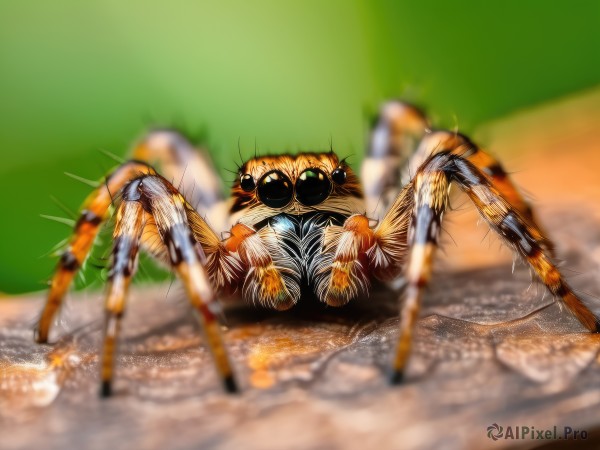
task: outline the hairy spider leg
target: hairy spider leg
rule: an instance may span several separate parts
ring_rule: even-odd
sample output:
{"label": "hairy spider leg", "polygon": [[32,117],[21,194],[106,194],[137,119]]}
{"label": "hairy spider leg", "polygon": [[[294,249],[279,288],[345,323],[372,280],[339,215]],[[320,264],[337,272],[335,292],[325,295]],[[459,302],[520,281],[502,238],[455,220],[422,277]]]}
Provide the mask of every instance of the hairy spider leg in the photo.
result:
{"label": "hairy spider leg", "polygon": [[361,176],[368,216],[378,219],[383,218],[400,191],[403,184],[401,179],[402,169],[406,165],[429,126],[428,119],[422,111],[413,105],[397,100],[392,100],[382,104],[378,114],[373,121],[368,145],[367,154],[361,166]]}
{"label": "hairy spider leg", "polygon": [[554,296],[561,299],[571,313],[590,331],[598,333],[600,326],[599,320],[574,293],[552,261],[547,246],[547,242],[537,227],[524,217],[507,201],[484,173],[472,163],[465,158],[449,152],[443,152],[432,156],[419,170],[414,180],[414,205],[408,239],[409,252],[408,263],[405,274],[407,285],[401,309],[400,331],[395,356],[391,381],[395,383],[402,381],[406,363],[410,350],[414,325],[416,321],[424,288],[429,281],[433,256],[439,235],[442,216],[448,205],[448,192],[450,183],[454,182],[470,197],[480,214],[497,234],[525,260]]}
{"label": "hairy spider leg", "polygon": [[[104,339],[101,366],[101,387],[100,396],[107,397],[112,394],[112,384],[114,368],[114,356],[122,317],[124,313],[125,302],[130,282],[137,269],[138,252],[144,226],[145,214],[139,202],[123,200],[120,204],[116,214],[116,223],[113,235],[114,239],[105,305]],[[129,189],[135,189],[136,185],[130,184]]]}
{"label": "hairy spider leg", "polygon": [[381,219],[389,209],[403,186],[407,185],[414,176],[421,165],[433,154],[450,150],[465,157],[483,171],[501,193],[523,216],[541,229],[535,218],[531,205],[525,200],[511,180],[499,161],[486,151],[476,145],[467,137],[457,132],[442,130],[430,131],[428,117],[419,109],[403,101],[393,100],[384,103],[374,121],[371,131],[367,155],[361,168],[361,173],[368,213],[373,212],[373,217]]}
{"label": "hairy spider leg", "polygon": [[[125,264],[118,265],[123,261],[122,253],[127,251],[131,262],[137,253],[137,247],[130,243],[128,247],[122,248],[121,230],[130,236],[135,235],[141,237],[142,231],[149,232],[141,222],[146,215],[152,218],[151,224],[159,235],[162,247],[161,252],[165,251],[170,265],[182,281],[190,302],[198,313],[198,318],[206,339],[206,344],[213,356],[218,373],[227,391],[234,392],[238,390],[232,369],[221,334],[218,317],[222,312],[221,305],[217,300],[204,264],[206,259],[202,246],[198,245],[188,221],[188,205],[185,199],[172,184],[159,175],[145,175],[132,181],[123,188],[122,205],[136,204],[140,206],[120,206],[115,232],[115,240],[113,252],[113,271],[119,283],[112,282],[107,299],[107,307],[112,297],[122,303],[126,293],[127,284],[120,278],[133,275],[132,270],[128,275]],[[107,324],[102,375],[102,395],[110,395],[110,386],[112,378],[112,356],[115,332],[110,328],[115,322],[112,318],[113,313],[107,308]],[[139,225],[132,227],[131,223]],[[121,271],[124,275],[118,276]]]}
{"label": "hairy spider leg", "polygon": [[[231,368],[222,343],[218,323],[215,319],[219,309],[209,284],[207,275],[200,262],[205,257],[193,256],[190,247],[195,247],[195,235],[199,235],[200,251],[205,248],[213,253],[219,248],[217,236],[169,182],[158,176],[152,167],[145,163],[137,161],[129,161],[117,168],[85,201],[68,248],[64,251],[52,280],[47,300],[36,330],[36,340],[41,343],[47,342],[51,322],[65,295],[73,278],[87,257],[101,225],[109,217],[109,206],[128,182],[130,190],[124,192],[123,204],[128,205],[134,201],[131,182],[141,176],[148,176],[148,180],[161,180],[146,182],[152,187],[163,186],[162,192],[154,196],[163,199],[158,210],[161,214],[152,213],[152,201],[145,204],[151,210],[139,213],[144,219],[140,229],[142,247],[150,253],[169,262],[182,279],[193,305],[199,310],[201,321],[223,382],[229,391],[235,391],[236,387]],[[103,393],[109,396],[112,373],[114,345],[118,332],[119,318],[122,313],[126,291],[132,273],[118,273],[128,253],[133,261],[138,245],[130,235],[128,243],[117,239],[114,244],[112,278],[106,300],[107,318],[105,324],[105,342],[102,369]],[[137,231],[137,219],[134,206],[127,206],[127,213],[121,212],[121,223],[124,219],[129,226],[120,225],[118,216],[115,232]],[[176,264],[172,251],[175,247],[187,249],[186,259]],[[185,231],[173,232],[168,226],[173,223],[175,228],[184,227]],[[221,265],[226,268],[232,261],[227,259]],[[152,238],[158,234],[162,238],[161,243]],[[169,205],[177,203],[175,214]],[[188,215],[192,218],[192,230],[188,224]]]}
{"label": "hairy spider leg", "polygon": [[113,196],[117,194],[128,181],[142,174],[151,174],[155,173],[153,168],[143,162],[131,161],[120,166],[109,175],[101,185],[92,192],[84,202],[72,236],[67,247],[62,254],[54,274],[50,283],[50,287],[44,308],[35,331],[35,338],[38,343],[47,343],[49,331],[53,319],[74,277],[83,264],[91,249],[102,224],[109,216],[109,207],[113,201]]}
{"label": "hairy spider leg", "polygon": [[[428,158],[437,153],[448,151],[461,156],[467,159],[482,171],[506,200],[525,218],[541,230],[543,229],[536,220],[532,206],[526,201],[510,178],[500,162],[492,155],[472,142],[469,138],[462,134],[446,130],[436,130],[424,136],[403,172],[402,179],[403,184],[407,184],[418,169]],[[554,251],[550,247],[550,243],[547,243],[549,251]]]}
{"label": "hairy spider leg", "polygon": [[467,159],[481,170],[481,171],[492,183],[509,203],[525,218],[533,223],[537,223],[534,215],[532,206],[525,200],[510,178],[500,162],[490,154],[477,146],[472,146],[472,152]]}
{"label": "hairy spider leg", "polygon": [[223,184],[209,154],[203,149],[193,144],[181,132],[166,128],[153,130],[145,134],[133,147],[132,154],[133,159],[146,161],[156,168],[166,179],[171,181],[186,198],[187,202],[202,216],[210,223],[211,227],[219,233],[226,230],[228,226],[228,210],[229,206],[224,194]]}
{"label": "hairy spider leg", "polygon": [[402,378],[402,371],[408,357],[412,340],[412,333],[417,320],[424,287],[430,279],[434,252],[441,227],[442,216],[448,205],[449,182],[444,172],[431,169],[425,164],[425,168],[418,173],[414,180],[414,201],[408,234],[408,259],[405,271],[406,288],[404,294],[404,300],[401,305],[400,314],[399,336],[397,345],[392,378],[393,383],[399,382]]}
{"label": "hairy spider leg", "polygon": [[500,192],[485,176],[480,170],[467,160],[455,156],[451,158],[454,167],[451,175],[472,200],[481,215],[489,224],[531,267],[541,280],[555,296],[563,301],[570,312],[589,330],[593,332],[599,332],[600,323],[598,319],[575,294],[566,282],[558,269],[552,261],[549,249],[553,247],[543,235],[538,227],[527,220],[505,199]]}

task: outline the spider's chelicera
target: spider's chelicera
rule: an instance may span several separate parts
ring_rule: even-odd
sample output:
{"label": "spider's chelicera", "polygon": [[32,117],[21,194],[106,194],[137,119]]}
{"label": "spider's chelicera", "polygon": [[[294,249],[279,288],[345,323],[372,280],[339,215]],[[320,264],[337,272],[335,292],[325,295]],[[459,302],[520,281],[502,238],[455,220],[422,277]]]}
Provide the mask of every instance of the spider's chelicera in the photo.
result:
{"label": "spider's chelicera", "polygon": [[[115,203],[115,228],[106,304],[105,336],[101,369],[102,395],[111,395],[114,349],[131,277],[135,274],[140,248],[166,263],[177,273],[192,304],[197,310],[220,377],[229,391],[238,389],[217,322],[220,311],[219,295],[237,290],[245,300],[283,311],[294,306],[308,288],[323,303],[337,307],[367,293],[372,280],[405,279],[398,339],[393,361],[392,382],[401,382],[424,289],[430,278],[432,261],[441,228],[441,219],[448,206],[450,184],[454,184],[470,198],[484,220],[530,266],[542,282],[591,331],[598,332],[599,320],[574,293],[552,261],[553,249],[549,239],[545,238],[529,204],[521,196],[498,161],[461,134],[444,131],[430,132],[426,117],[416,108],[396,100],[384,104],[373,126],[368,153],[362,165],[362,186],[350,167],[333,152],[254,157],[241,166],[229,200],[223,199],[221,183],[206,153],[197,150],[177,132],[166,130],[153,131],[134,148],[133,159],[116,168],[86,200],[72,237],[59,262],[37,330],[37,342],[47,342],[51,322],[75,274],[86,259],[102,223],[108,219],[111,203]],[[177,188],[167,180],[181,180]],[[165,174],[157,174],[154,164]]]}

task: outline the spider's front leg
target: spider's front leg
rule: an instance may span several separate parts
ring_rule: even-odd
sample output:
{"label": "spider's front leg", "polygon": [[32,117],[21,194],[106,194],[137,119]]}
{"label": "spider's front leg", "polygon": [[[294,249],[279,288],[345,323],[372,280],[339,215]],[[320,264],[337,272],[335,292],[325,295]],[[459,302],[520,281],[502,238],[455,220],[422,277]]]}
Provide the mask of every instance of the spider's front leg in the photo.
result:
{"label": "spider's front leg", "polygon": [[[215,257],[222,254],[218,238],[209,226],[166,179],[157,175],[150,166],[139,162],[130,162],[122,165],[106,179],[106,183],[100,186],[89,196],[68,248],[63,253],[52,281],[47,300],[37,328],[37,342],[47,342],[49,328],[53,318],[74,276],[85,260],[101,224],[107,217],[114,195],[119,194],[109,284],[106,300],[105,338],[102,362],[102,396],[110,395],[113,374],[113,356],[129,282],[135,271],[139,246],[169,263],[182,280],[190,301],[198,312],[208,345],[214,357],[219,374],[227,390],[233,393],[237,388],[221,335],[217,317],[220,309],[203,263],[215,262]],[[233,264],[229,258],[217,262],[223,270],[231,272]],[[211,254],[208,261],[204,252]],[[153,239],[158,235],[160,240]]]}
{"label": "spider's front leg", "polygon": [[[122,199],[117,216],[109,292],[107,296],[104,353],[102,369],[102,394],[107,397],[111,392],[114,345],[126,295],[130,277],[134,275],[138,244],[143,234],[142,247],[145,241],[153,241],[152,236],[159,235],[161,243],[154,245],[152,252],[155,256],[163,254],[182,281],[189,299],[196,311],[209,348],[213,356],[220,377],[227,391],[236,393],[237,387],[221,334],[217,318],[221,312],[221,307],[217,300],[204,264],[206,259],[202,245],[197,242],[189,222],[189,213],[192,209],[180,193],[165,179],[157,175],[138,177],[123,188]],[[209,248],[218,240],[207,224],[197,225],[202,226],[204,244]]]}
{"label": "spider's front leg", "polygon": [[[224,225],[226,216],[224,211],[225,205],[220,181],[216,176],[210,159],[206,153],[196,149],[183,135],[173,130],[163,129],[149,132],[135,145],[132,154],[134,160],[126,162],[121,165],[103,180],[103,184],[90,194],[81,207],[81,212],[67,249],[63,252],[57,268],[51,281],[47,301],[36,329],[36,342],[47,343],[50,325],[76,273],[83,264],[91,249],[102,224],[109,216],[109,207],[126,183],[141,175],[157,173],[149,163],[158,164],[166,178],[176,180],[189,197],[195,208],[199,209],[200,213],[208,215],[212,225],[220,232],[225,229]],[[209,227],[197,225],[201,240],[210,240],[213,248],[218,239]],[[201,185],[197,184],[196,180],[202,180]],[[207,223],[201,219],[197,223]],[[206,237],[213,235],[213,240]],[[145,248],[152,252],[153,248]]]}
{"label": "spider's front leg", "polygon": [[407,285],[401,309],[400,332],[393,367],[392,382],[398,383],[403,379],[404,369],[409,355],[413,328],[418,316],[423,291],[430,278],[433,258],[439,235],[442,217],[448,206],[448,191],[451,183],[456,183],[471,199],[480,214],[494,231],[525,260],[555,297],[560,299],[571,313],[591,332],[599,332],[600,321],[573,292],[551,259],[551,247],[537,226],[507,200],[484,173],[466,158],[449,152],[440,152],[430,157],[421,167],[414,178],[392,207],[376,231],[375,236],[379,239],[383,238],[402,239],[406,234],[406,209],[412,212],[408,235],[408,258],[405,273]]}
{"label": "spider's front leg", "polygon": [[155,174],[155,169],[144,163],[133,160],[122,165],[106,178],[104,184],[100,185],[85,201],[68,246],[62,254],[55,272],[50,284],[47,300],[35,331],[35,338],[38,343],[44,343],[48,342],[48,336],[51,323],[74,277],[85,261],[92,247],[103,222],[108,218],[109,208],[113,201],[113,195],[119,192],[126,183],[138,176],[145,174]]}
{"label": "spider's front leg", "polygon": [[[539,229],[543,229],[538,223],[533,209],[529,202],[523,197],[505,170],[501,162],[491,154],[474,143],[466,136],[462,134],[445,130],[436,130],[425,135],[403,171],[402,181],[403,185],[408,184],[411,180],[413,175],[417,173],[420,167],[433,155],[447,151],[465,158],[478,168],[505,199],[526,219]],[[551,244],[547,241],[548,250],[553,251]]]}
{"label": "spider's front leg", "polygon": [[112,382],[114,366],[114,355],[122,317],[124,312],[126,296],[130,282],[137,268],[139,246],[145,224],[145,214],[141,204],[137,202],[124,200],[120,205],[116,215],[116,226],[114,232],[114,241],[111,267],[108,279],[108,285],[105,303],[104,341],[101,370],[101,395],[105,397],[110,396],[112,391]]}

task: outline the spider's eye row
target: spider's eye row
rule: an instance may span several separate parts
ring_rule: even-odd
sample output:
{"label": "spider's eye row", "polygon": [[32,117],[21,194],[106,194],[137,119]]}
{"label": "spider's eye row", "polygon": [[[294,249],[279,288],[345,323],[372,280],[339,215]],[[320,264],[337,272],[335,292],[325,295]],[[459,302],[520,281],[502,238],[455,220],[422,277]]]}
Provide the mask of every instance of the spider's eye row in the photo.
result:
{"label": "spider's eye row", "polygon": [[288,177],[281,172],[276,170],[272,170],[264,175],[259,182],[257,191],[260,199],[266,206],[274,208],[280,208],[289,204],[293,197],[293,189],[292,184]]}
{"label": "spider's eye row", "polygon": [[254,190],[256,186],[254,179],[250,174],[246,174],[241,177],[240,181],[240,185],[242,189],[246,192],[250,192]]}
{"label": "spider's eye row", "polygon": [[344,184],[346,182],[347,174],[345,170],[342,167],[338,167],[333,171],[331,176],[333,181],[337,184],[340,185]]}
{"label": "spider's eye row", "polygon": [[[309,168],[303,171],[298,177],[293,185],[289,178],[279,170],[272,170],[262,176],[258,183],[257,190],[258,197],[263,204],[272,208],[280,208],[284,207],[290,203],[295,195],[298,202],[305,206],[314,206],[319,204],[326,200],[331,193],[332,189],[331,179],[338,184],[343,184],[346,180],[346,173],[343,168],[339,167],[332,173],[330,178],[324,171],[318,168]],[[241,188],[248,192],[255,188],[254,181],[250,175],[244,175],[241,180]]]}
{"label": "spider's eye row", "polygon": [[310,168],[302,172],[296,180],[296,197],[299,202],[306,206],[314,206],[324,201],[329,195],[331,191],[331,183],[328,177],[322,170],[315,168]]}

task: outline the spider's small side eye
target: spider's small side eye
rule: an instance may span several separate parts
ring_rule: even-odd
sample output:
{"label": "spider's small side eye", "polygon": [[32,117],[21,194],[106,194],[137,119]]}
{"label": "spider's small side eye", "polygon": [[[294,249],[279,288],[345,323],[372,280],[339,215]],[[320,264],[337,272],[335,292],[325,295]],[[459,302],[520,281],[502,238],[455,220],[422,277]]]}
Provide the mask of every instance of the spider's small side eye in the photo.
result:
{"label": "spider's small side eye", "polygon": [[267,206],[273,208],[280,208],[289,204],[293,196],[293,189],[292,184],[288,177],[279,171],[273,170],[264,175],[259,182],[258,189],[258,195],[261,201]]}
{"label": "spider's small side eye", "polygon": [[346,171],[343,168],[339,167],[333,171],[331,176],[333,181],[337,184],[340,185],[344,184],[346,181],[347,175]]}
{"label": "spider's small side eye", "polygon": [[254,190],[256,186],[254,179],[250,174],[246,174],[241,177],[240,181],[240,185],[242,189],[246,192],[250,192]]}

